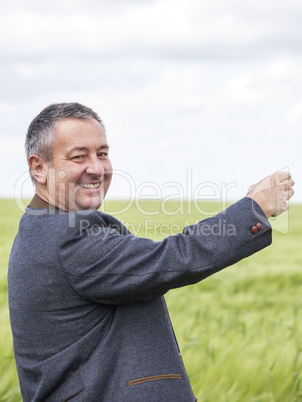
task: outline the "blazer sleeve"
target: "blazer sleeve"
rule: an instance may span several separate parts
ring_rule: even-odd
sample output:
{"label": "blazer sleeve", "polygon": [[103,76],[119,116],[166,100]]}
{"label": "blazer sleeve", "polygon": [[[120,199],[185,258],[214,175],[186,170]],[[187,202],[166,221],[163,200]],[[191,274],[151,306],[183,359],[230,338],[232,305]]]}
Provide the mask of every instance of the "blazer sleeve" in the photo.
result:
{"label": "blazer sleeve", "polygon": [[[164,294],[170,289],[188,285],[202,280],[226,267],[231,265],[271,244],[271,227],[259,205],[250,198],[245,197],[216,216],[204,220],[195,225],[187,227],[179,234],[168,237],[159,243],[148,239],[119,233],[118,231],[105,225],[100,212],[95,212],[82,216],[78,216],[73,227],[66,227],[58,248],[58,256],[63,270],[71,287],[82,297],[93,302],[118,305],[128,303],[148,301]],[[252,228],[259,223],[257,232]]]}

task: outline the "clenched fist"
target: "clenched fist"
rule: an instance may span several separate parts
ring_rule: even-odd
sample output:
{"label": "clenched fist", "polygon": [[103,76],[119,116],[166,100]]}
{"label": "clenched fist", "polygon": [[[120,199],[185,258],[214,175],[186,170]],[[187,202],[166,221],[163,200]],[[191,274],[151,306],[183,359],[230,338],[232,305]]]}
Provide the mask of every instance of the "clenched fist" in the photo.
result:
{"label": "clenched fist", "polygon": [[267,217],[267,218],[277,216],[281,214],[289,208],[287,201],[293,196],[294,192],[292,186],[294,185],[294,181],[291,177],[291,173],[284,171],[279,171],[269,176],[262,180],[258,183],[251,186],[250,187],[246,196],[251,198],[257,202],[263,210]]}

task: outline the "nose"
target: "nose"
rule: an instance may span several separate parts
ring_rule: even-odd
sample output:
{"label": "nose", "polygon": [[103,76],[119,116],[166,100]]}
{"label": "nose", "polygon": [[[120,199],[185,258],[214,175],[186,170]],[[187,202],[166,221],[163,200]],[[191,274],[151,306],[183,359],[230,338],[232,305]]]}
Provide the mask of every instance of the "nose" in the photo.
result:
{"label": "nose", "polygon": [[86,171],[87,174],[94,175],[100,177],[101,177],[105,174],[105,170],[103,165],[101,161],[100,161],[98,157],[93,157],[89,159],[88,164]]}

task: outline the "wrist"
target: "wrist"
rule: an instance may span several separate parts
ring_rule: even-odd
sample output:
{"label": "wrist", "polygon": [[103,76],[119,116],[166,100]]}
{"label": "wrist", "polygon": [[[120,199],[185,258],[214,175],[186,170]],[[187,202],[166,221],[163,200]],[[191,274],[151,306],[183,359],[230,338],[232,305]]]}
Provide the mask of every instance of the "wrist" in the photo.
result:
{"label": "wrist", "polygon": [[250,198],[258,204],[263,211],[267,218],[270,218],[272,215],[272,207],[270,202],[268,202],[267,198],[260,195],[260,193],[256,194],[257,195],[252,196],[249,194],[248,194],[245,196]]}

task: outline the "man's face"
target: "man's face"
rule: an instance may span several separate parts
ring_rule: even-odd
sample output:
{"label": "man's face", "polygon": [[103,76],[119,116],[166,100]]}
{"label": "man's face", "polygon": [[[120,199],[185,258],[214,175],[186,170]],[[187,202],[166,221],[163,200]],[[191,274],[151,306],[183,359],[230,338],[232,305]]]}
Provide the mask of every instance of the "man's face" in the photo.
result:
{"label": "man's face", "polygon": [[64,119],[57,123],[55,129],[54,142],[52,156],[52,162],[49,168],[47,183],[48,194],[50,203],[54,204],[57,208],[70,211],[77,210],[98,209],[102,203],[110,184],[112,173],[112,167],[108,155],[108,146],[105,133],[100,124],[94,119],[89,120],[75,119]]}

